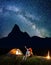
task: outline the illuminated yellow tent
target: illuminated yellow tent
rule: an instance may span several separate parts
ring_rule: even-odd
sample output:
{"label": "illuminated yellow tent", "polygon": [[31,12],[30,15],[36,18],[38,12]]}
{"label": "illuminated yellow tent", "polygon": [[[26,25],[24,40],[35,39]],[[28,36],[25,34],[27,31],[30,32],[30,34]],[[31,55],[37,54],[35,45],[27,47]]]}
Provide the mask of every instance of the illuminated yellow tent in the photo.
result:
{"label": "illuminated yellow tent", "polygon": [[20,49],[14,48],[16,49],[12,49],[9,53],[9,54],[18,55],[23,55],[22,51]]}

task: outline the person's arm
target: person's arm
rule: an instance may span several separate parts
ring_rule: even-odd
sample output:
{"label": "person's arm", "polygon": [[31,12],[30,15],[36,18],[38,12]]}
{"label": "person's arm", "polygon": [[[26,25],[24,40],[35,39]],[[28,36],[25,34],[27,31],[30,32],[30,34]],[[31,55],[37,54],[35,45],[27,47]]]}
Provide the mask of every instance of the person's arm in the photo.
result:
{"label": "person's arm", "polygon": [[27,49],[27,47],[25,46],[26,51]]}

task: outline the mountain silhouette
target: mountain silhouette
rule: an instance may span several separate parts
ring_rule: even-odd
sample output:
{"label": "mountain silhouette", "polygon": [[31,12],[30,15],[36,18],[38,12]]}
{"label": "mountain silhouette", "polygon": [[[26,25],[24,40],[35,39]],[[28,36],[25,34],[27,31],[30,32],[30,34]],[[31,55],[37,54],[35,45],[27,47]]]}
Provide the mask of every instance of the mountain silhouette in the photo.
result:
{"label": "mountain silhouette", "polygon": [[38,48],[48,48],[46,49],[51,48],[51,38],[41,38],[36,36],[30,37],[26,32],[22,32],[19,27],[19,26],[15,24],[12,30],[8,35],[9,36],[1,39],[0,40],[0,48],[13,48],[17,47],[18,48],[23,48],[26,44],[27,47]]}
{"label": "mountain silhouette", "polygon": [[13,38],[18,39],[29,38],[29,35],[25,32],[21,32],[19,27],[15,24],[15,25],[11,32],[8,36],[10,38],[12,38],[15,39]]}

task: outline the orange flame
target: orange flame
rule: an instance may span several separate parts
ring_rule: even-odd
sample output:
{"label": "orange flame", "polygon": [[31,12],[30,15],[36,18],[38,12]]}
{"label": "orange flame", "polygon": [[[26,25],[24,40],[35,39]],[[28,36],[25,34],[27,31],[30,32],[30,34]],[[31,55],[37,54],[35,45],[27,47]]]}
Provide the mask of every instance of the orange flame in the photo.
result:
{"label": "orange flame", "polygon": [[48,59],[50,59],[50,52],[48,50],[48,55],[45,57]]}

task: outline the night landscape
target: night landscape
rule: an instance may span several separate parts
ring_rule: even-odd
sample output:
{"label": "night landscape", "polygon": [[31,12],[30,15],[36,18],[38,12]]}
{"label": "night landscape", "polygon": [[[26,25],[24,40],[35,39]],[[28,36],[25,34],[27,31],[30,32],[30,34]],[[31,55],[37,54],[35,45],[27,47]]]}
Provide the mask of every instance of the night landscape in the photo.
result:
{"label": "night landscape", "polygon": [[[0,65],[51,65],[51,0],[0,0]],[[26,55],[26,53],[31,55],[30,56]],[[27,53],[27,51],[29,52],[31,53]],[[31,54],[32,51],[32,56]]]}

